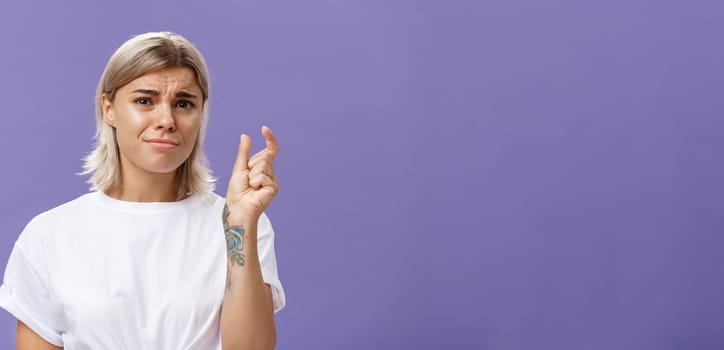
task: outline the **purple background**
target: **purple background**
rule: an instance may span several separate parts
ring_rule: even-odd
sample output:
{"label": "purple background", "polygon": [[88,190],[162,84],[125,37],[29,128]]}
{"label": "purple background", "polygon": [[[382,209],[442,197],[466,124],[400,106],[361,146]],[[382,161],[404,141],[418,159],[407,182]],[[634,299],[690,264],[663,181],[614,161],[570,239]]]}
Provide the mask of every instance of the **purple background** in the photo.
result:
{"label": "purple background", "polygon": [[[275,129],[282,147],[277,166],[283,190],[268,212],[277,232],[279,271],[288,296],[288,307],[277,315],[280,349],[724,349],[723,175],[724,87],[724,7],[717,1],[568,0],[416,1],[236,1],[232,2],[118,1],[114,3],[4,0],[0,14],[0,96],[2,100],[0,199],[0,265],[4,266],[16,237],[31,216],[85,193],[80,158],[92,148],[94,90],[104,65],[114,49],[133,34],[161,30],[178,31],[196,43],[207,58],[212,74],[212,111],[206,147],[223,195],[240,131],[251,133],[259,148],[263,122]],[[8,313],[0,312],[0,349],[14,347],[15,320]]]}

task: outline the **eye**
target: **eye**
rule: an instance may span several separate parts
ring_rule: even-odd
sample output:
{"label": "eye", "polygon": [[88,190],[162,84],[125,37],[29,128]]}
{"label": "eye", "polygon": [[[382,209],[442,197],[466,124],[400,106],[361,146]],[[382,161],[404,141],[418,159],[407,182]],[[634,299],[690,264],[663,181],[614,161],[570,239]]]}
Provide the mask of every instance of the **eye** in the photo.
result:
{"label": "eye", "polygon": [[195,106],[193,103],[187,100],[179,100],[176,104],[176,106],[183,109],[187,109],[194,108]]}
{"label": "eye", "polygon": [[142,98],[138,98],[134,100],[135,103],[143,105],[147,105],[151,104],[151,100],[147,98],[143,97]]}

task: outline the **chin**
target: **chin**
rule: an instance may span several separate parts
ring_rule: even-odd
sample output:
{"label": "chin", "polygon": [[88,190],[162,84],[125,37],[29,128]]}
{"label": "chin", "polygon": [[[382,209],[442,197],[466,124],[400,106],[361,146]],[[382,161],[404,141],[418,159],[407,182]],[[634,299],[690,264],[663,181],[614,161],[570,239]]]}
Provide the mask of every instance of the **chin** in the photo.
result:
{"label": "chin", "polygon": [[171,173],[176,172],[179,167],[184,163],[182,161],[181,163],[165,164],[155,164],[148,166],[145,170],[152,173],[163,174],[167,174]]}
{"label": "chin", "polygon": [[174,167],[164,167],[156,169],[154,172],[158,173],[167,174],[176,172],[180,166],[179,164],[178,166]]}

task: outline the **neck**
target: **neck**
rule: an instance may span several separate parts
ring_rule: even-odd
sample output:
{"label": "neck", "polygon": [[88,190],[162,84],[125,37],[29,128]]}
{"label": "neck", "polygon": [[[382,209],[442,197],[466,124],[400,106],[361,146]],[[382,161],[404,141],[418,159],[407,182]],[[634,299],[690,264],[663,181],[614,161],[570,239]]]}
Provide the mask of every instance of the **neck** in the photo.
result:
{"label": "neck", "polygon": [[155,173],[140,171],[134,171],[132,174],[128,171],[124,171],[122,166],[121,175],[121,187],[107,191],[106,194],[111,197],[119,200],[135,202],[172,202],[178,200],[178,193],[176,185],[175,171],[168,173]]}

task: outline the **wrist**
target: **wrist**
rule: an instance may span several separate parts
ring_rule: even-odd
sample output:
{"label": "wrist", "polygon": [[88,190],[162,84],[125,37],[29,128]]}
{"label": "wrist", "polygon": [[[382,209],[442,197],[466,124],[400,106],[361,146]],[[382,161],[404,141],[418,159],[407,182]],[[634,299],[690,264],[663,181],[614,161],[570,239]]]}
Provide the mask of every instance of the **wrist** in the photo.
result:
{"label": "wrist", "polygon": [[243,230],[245,235],[248,234],[256,234],[257,221],[246,218],[234,218],[230,216],[227,220],[226,223],[230,226],[234,227],[235,226],[241,227]]}
{"label": "wrist", "polygon": [[230,206],[227,204],[224,209],[223,218],[224,222],[230,226],[237,226],[242,227],[245,232],[255,231],[257,226],[258,220],[259,218],[252,215],[245,214],[243,211]]}

